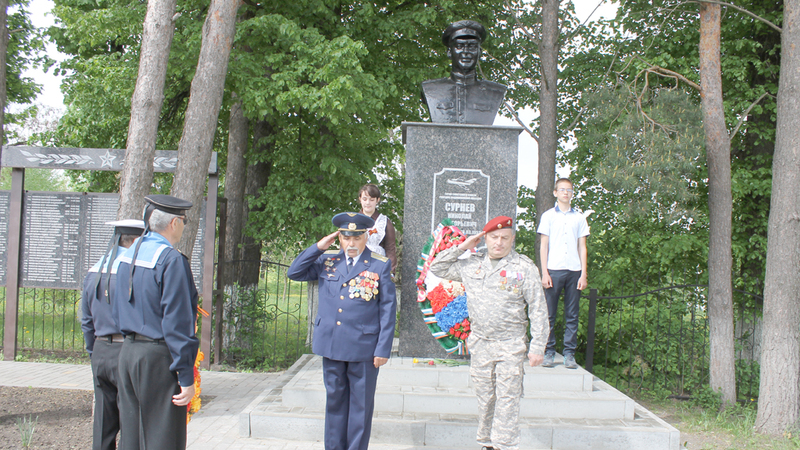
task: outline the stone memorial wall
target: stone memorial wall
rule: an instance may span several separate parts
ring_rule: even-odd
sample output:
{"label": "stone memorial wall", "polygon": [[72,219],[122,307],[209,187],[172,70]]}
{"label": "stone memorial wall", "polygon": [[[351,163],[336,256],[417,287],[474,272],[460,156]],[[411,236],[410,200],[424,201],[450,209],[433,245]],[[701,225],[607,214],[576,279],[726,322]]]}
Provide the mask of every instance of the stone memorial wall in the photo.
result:
{"label": "stone memorial wall", "polygon": [[[87,270],[100,259],[107,250],[113,234],[113,227],[104,223],[115,220],[118,208],[119,194],[83,193],[25,192],[23,202],[21,286],[35,288],[81,289]],[[0,284],[6,284],[6,263],[7,259],[9,192],[0,190]],[[201,209],[200,222],[191,261],[192,270],[198,291],[202,291],[203,267],[203,238],[205,218],[205,202]]]}

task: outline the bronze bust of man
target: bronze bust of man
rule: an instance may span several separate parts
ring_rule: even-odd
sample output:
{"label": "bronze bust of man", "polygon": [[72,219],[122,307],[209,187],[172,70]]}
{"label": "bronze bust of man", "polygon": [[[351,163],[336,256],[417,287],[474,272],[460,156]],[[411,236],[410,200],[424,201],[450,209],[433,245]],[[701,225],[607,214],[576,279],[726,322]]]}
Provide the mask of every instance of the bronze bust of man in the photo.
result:
{"label": "bronze bust of man", "polygon": [[443,33],[442,40],[447,49],[447,55],[452,60],[451,77],[429,80],[422,83],[423,101],[429,108],[432,123],[452,123],[492,125],[498,110],[503,102],[506,86],[494,82],[476,79],[476,68],[481,51],[480,44],[486,39],[486,30],[480,23],[470,20],[463,20],[451,24]]}

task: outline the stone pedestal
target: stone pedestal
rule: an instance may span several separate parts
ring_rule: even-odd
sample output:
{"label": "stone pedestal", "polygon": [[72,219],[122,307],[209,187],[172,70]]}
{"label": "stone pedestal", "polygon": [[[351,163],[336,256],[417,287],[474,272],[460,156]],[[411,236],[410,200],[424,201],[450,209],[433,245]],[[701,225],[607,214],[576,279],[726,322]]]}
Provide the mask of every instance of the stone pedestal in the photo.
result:
{"label": "stone pedestal", "polygon": [[517,127],[403,122],[403,139],[406,149],[405,188],[403,226],[402,301],[400,305],[400,343],[399,352],[401,356],[445,358],[447,354],[432,336],[424,322],[416,300],[417,264],[422,248],[435,227],[443,219],[449,217],[460,230],[469,235],[478,234],[488,220],[499,215],[516,216],[517,191],[518,137],[523,128]]}

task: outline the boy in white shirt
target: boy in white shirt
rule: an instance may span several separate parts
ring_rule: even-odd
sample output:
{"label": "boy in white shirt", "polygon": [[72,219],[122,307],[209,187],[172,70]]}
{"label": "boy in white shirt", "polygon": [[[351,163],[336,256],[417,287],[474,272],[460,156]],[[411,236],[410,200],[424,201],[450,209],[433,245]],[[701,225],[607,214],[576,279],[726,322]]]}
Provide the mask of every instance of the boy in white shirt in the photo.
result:
{"label": "boy in white shirt", "polygon": [[540,255],[542,268],[542,283],[548,305],[550,332],[542,367],[555,367],[555,345],[554,329],[558,308],[558,302],[562,289],[564,293],[564,306],[565,324],[563,356],[565,368],[574,369],[578,367],[574,355],[577,344],[577,331],[578,327],[580,291],[588,286],[587,275],[587,255],[586,240],[589,233],[589,227],[583,214],[571,207],[571,200],[574,194],[572,181],[566,178],[561,178],[556,183],[553,194],[558,199],[555,207],[547,211],[542,215],[537,232],[541,235]]}

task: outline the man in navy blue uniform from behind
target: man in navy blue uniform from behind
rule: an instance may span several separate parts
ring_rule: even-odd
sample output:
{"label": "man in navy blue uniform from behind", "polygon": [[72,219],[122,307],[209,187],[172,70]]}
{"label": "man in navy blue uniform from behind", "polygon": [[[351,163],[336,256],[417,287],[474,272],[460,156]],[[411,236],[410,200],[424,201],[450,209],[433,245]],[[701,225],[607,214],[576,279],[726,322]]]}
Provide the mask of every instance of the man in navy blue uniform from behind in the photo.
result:
{"label": "man in navy blue uniform from behind", "polygon": [[[298,281],[319,281],[319,308],[314,323],[313,352],[323,357],[323,376],[327,394],[325,424],[325,450],[366,450],[369,444],[376,386],[379,367],[385,364],[390,356],[396,317],[396,288],[391,278],[391,262],[385,257],[365,249],[367,240],[366,231],[374,225],[373,219],[361,213],[339,213],[331,221],[339,229],[303,251],[292,263],[287,273],[289,278]],[[341,250],[328,250],[338,236]]]}
{"label": "man in navy blue uniform from behind", "polygon": [[146,197],[144,220],[149,229],[121,258],[114,301],[114,313],[124,338],[119,361],[121,418],[121,448],[125,450],[184,450],[186,446],[186,406],[194,396],[194,368],[199,342],[195,334],[198,295],[187,258],[174,248],[180,240],[187,219],[185,213],[192,206],[190,202],[166,195],[152,195]]}
{"label": "man in navy blue uniform from behind", "polygon": [[109,251],[89,270],[84,282],[81,305],[82,311],[81,326],[84,336],[87,350],[91,357],[95,400],[92,450],[114,450],[116,446],[116,437],[120,427],[120,414],[118,404],[118,361],[123,339],[118,326],[113,318],[110,300],[116,287],[116,276],[121,255],[145,229],[143,221],[130,219],[105,223],[114,226],[114,232]]}

